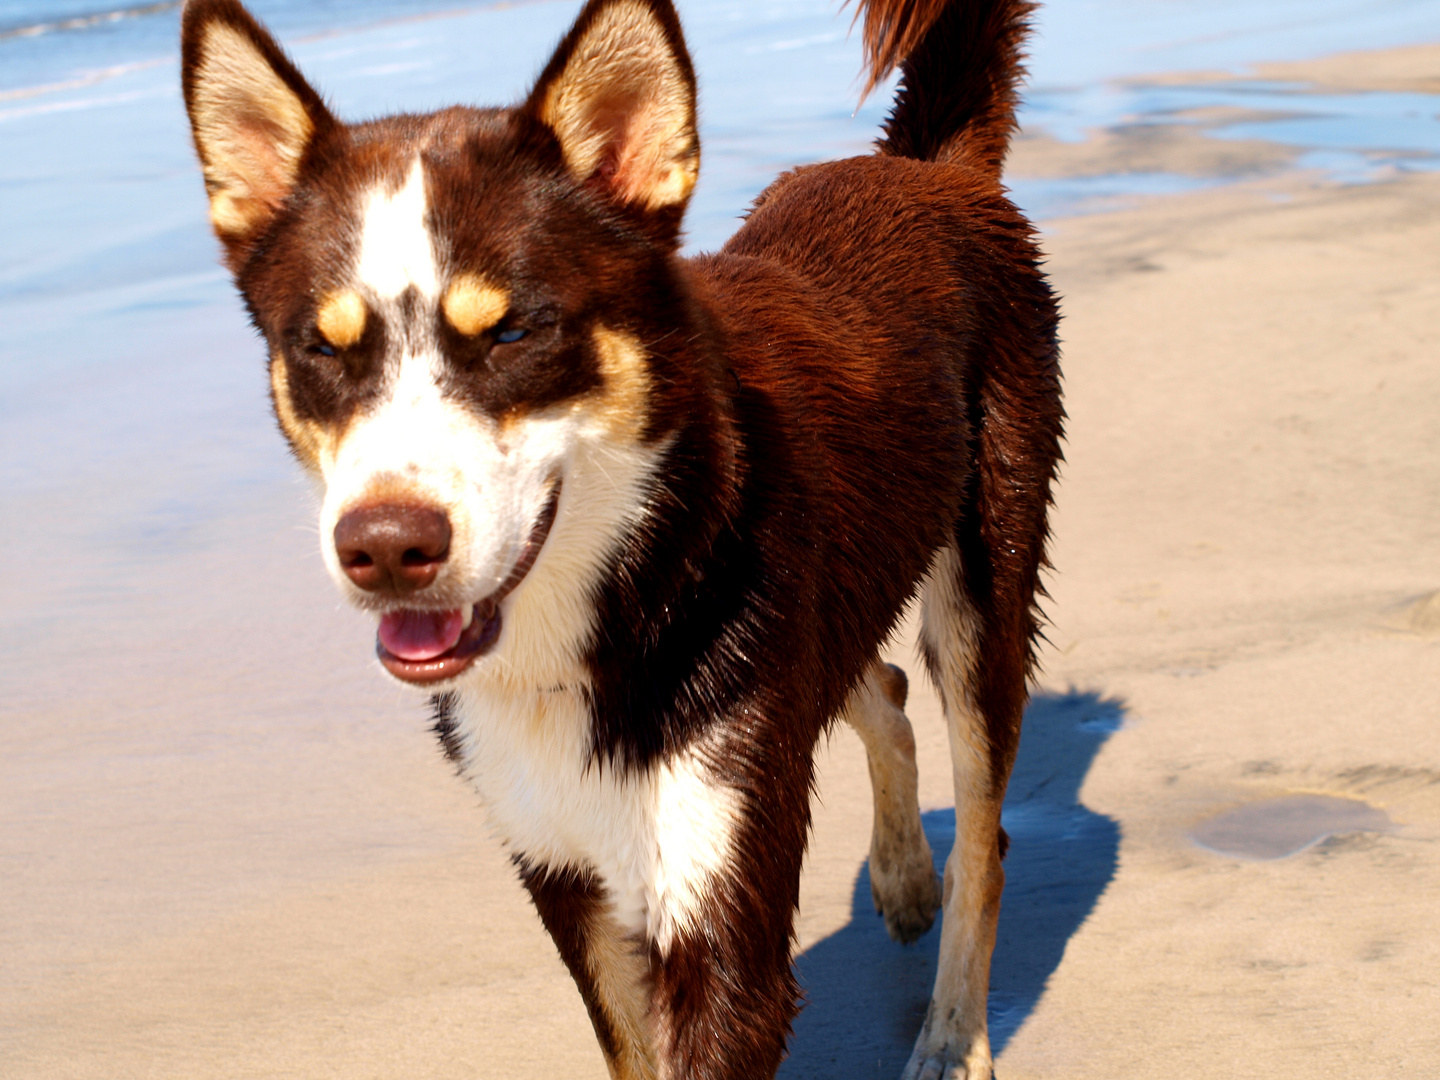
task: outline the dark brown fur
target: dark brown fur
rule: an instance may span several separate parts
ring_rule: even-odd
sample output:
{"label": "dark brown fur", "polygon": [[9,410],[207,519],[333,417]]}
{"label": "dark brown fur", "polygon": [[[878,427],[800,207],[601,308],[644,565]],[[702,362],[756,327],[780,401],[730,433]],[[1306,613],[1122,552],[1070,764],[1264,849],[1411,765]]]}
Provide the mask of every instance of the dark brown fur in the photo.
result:
{"label": "dark brown fur", "polygon": [[[645,523],[616,556],[600,588],[588,669],[594,769],[644,770],[701,740],[718,777],[747,798],[731,864],[706,901],[701,920],[664,952],[644,944],[650,1006],[669,1077],[768,1078],[779,1065],[800,995],[789,963],[817,742],[875,657],[940,549],[954,544],[964,564],[960,589],[976,621],[979,661],[969,692],[983,720],[996,806],[1014,758],[1031,665],[1049,493],[1062,433],[1055,308],[1029,224],[1005,196],[998,177],[1012,127],[1028,4],[1022,0],[871,0],[861,4],[873,77],[900,65],[904,81],[876,155],[798,169],[777,179],[721,252],[684,261],[677,256],[684,200],[649,211],[614,196],[615,160],[602,158],[590,177],[574,177],[542,111],[546,90],[608,0],[591,0],[524,105],[514,110],[453,109],[347,127],[337,121],[235,0],[191,0],[183,31],[187,104],[207,19],[243,27],[302,102],[316,128],[293,192],[247,235],[225,237],[226,253],[254,320],[287,372],[294,412],[305,422],[340,431],[371,398],[404,330],[371,319],[360,342],[329,356],[315,335],[316,306],[348,255],[339,222],[349,194],[382,177],[398,185],[403,164],[419,153],[428,172],[435,232],[448,238],[445,272],[482,273],[511,290],[513,318],[531,332],[519,345],[500,343],[497,330],[467,338],[440,320],[430,327],[446,360],[445,393],[479,413],[501,418],[591,394],[602,382],[589,330],[596,315],[645,344],[651,389],[641,443],[670,445]],[[579,986],[608,1058],[618,1060],[621,1037],[589,968],[587,936],[605,901],[603,886],[586,869],[547,867],[515,851],[521,877]],[[687,81],[691,64],[668,0],[646,0]],[[436,698],[437,730],[449,755],[462,761],[453,694]],[[997,904],[1004,836],[996,824],[990,897]]]}
{"label": "dark brown fur", "polygon": [[[586,973],[588,967],[587,944],[603,902],[603,889],[591,874],[570,868],[557,870],[528,864],[522,857],[514,859],[521,881],[529,892],[538,914],[555,943],[562,960],[572,973]],[[609,1058],[616,1058],[620,1048],[614,1022],[606,1011],[587,973],[583,978],[576,974],[576,981],[603,1053]]]}

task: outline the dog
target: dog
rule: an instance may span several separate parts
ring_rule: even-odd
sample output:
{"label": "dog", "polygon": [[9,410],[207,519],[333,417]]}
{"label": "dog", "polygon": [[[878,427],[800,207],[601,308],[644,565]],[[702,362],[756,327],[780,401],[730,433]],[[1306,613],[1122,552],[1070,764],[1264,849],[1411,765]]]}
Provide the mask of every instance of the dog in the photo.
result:
{"label": "dog", "polygon": [[[791,949],[818,739],[842,718],[864,739],[873,782],[872,888],[892,937],[910,942],[944,909],[935,993],[904,1076],[989,1078],[986,1002],[1007,842],[999,820],[1032,670],[1049,497],[1062,435],[1056,308],[1030,227],[1000,185],[1032,6],[1024,0],[861,0],[870,87],[898,68],[900,88],[873,154],[781,174],[719,253],[680,258],[681,223],[700,166],[694,73],[671,0],[589,0],[522,104],[341,123],[239,0],[189,0],[182,18],[182,87],[223,257],[268,348],[274,411],[296,457],[324,486],[320,532],[325,563],[346,598],[378,619],[377,656],[390,676],[430,694],[443,747],[477,791],[581,994],[615,1078],[772,1078],[799,1006]],[[904,674],[877,659],[905,606],[920,596],[922,659],[945,707],[955,784],[956,838],[940,888],[920,822]]]}

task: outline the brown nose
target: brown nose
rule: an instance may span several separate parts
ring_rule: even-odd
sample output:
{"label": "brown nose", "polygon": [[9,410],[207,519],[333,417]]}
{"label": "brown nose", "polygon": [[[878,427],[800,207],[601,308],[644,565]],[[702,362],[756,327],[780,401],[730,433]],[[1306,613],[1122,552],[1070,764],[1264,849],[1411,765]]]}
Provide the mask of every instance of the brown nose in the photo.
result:
{"label": "brown nose", "polygon": [[447,513],[433,507],[382,504],[351,509],[340,518],[334,530],[334,540],[340,564],[349,578],[359,587],[368,591],[404,595],[423,589],[433,582],[447,557],[452,533]]}

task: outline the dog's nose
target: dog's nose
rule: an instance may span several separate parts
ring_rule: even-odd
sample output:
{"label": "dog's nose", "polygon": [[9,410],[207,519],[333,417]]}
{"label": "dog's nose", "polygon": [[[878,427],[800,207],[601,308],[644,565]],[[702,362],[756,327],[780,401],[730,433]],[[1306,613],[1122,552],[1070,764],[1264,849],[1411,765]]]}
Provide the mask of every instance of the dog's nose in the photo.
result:
{"label": "dog's nose", "polygon": [[447,513],[434,507],[382,504],[351,509],[340,518],[334,530],[334,540],[339,562],[347,576],[359,587],[368,591],[403,595],[423,589],[433,582],[447,558],[452,532]]}

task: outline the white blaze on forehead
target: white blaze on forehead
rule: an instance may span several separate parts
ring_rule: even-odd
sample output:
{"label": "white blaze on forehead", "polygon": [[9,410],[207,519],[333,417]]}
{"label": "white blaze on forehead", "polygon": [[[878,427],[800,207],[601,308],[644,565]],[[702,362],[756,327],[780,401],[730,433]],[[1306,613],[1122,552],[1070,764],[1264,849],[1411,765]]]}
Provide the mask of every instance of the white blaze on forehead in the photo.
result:
{"label": "white blaze on forehead", "polygon": [[395,299],[413,285],[423,295],[432,299],[438,297],[439,285],[434,245],[427,221],[428,203],[423,165],[417,156],[401,188],[391,193],[382,183],[370,192],[362,212],[362,237],[357,271],[359,279],[381,299]]}

